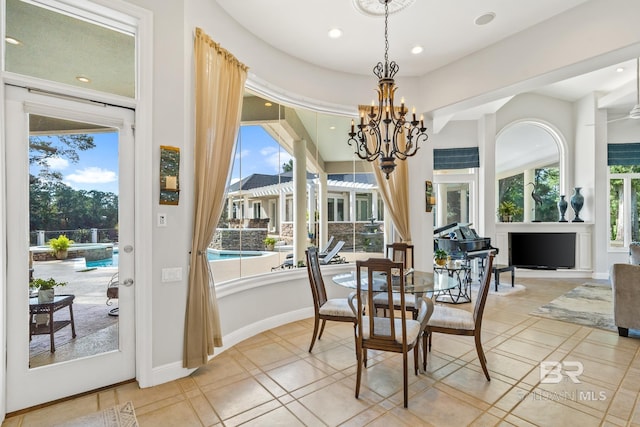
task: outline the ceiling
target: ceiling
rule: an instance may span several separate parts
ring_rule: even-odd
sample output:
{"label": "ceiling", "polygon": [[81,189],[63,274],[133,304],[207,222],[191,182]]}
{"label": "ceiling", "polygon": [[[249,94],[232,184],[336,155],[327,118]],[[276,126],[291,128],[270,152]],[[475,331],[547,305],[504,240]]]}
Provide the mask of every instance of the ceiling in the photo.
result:
{"label": "ceiling", "polygon": [[[514,35],[521,31],[579,6],[589,0],[446,0],[392,0],[390,8],[401,8],[389,16],[389,58],[400,65],[398,76],[421,76]],[[372,89],[377,82],[372,73],[373,66],[384,58],[384,17],[379,14],[384,9],[379,0],[279,0],[275,2],[260,0],[214,0],[240,25],[260,39],[287,54],[320,67],[347,73],[371,76]],[[40,77],[43,71],[52,72],[41,64],[60,64],[62,74],[55,79],[61,82],[130,97],[135,93],[133,79],[135,66],[133,55],[134,37],[121,29],[107,31],[104,26],[87,24],[87,20],[69,19],[68,14],[57,17],[35,5],[33,1],[7,0],[7,36],[14,36],[24,43],[19,47],[7,45],[7,66],[14,64],[20,73]],[[573,102],[594,91],[611,94],[602,106],[610,109],[610,114],[626,115],[637,101],[635,60],[631,59],[621,64],[613,64],[590,73],[535,89],[534,92]],[[321,142],[317,150],[326,162],[349,160],[354,157],[344,134],[350,119],[336,117],[323,120],[301,117],[304,122],[316,123],[317,129],[309,130],[309,135],[316,135]],[[476,119],[488,109],[495,111],[504,101],[497,102],[455,112],[451,119],[456,120]],[[491,12],[496,17],[486,25],[476,25],[474,20]],[[327,31],[339,27],[343,33],[342,38],[330,39]],[[105,52],[105,58],[94,58],[76,53],[81,52]],[[76,81],[79,73],[91,76],[90,84]],[[416,44],[425,48],[422,54],[414,55],[409,52]],[[362,8],[374,11],[372,16],[362,12]],[[317,124],[336,121],[326,127]],[[128,76],[123,87],[122,75]]]}

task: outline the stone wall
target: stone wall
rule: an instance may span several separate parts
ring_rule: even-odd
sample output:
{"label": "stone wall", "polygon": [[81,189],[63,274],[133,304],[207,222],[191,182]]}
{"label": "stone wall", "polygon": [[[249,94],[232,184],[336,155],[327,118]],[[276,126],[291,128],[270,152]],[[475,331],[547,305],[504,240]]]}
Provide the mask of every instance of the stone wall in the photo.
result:
{"label": "stone wall", "polygon": [[[378,224],[378,231],[379,235],[373,236],[368,236],[361,234],[365,232],[365,225],[369,225],[371,222],[359,222],[355,223],[355,244],[354,241],[354,224],[346,222],[330,222],[328,225],[328,236],[335,236],[335,242],[341,240],[345,241],[344,250],[351,250],[362,251],[382,251],[383,238],[382,223]],[[280,238],[290,244],[293,242],[293,222],[281,223],[281,229]]]}
{"label": "stone wall", "polygon": [[262,218],[240,219],[235,219],[233,218],[228,220],[229,227],[233,229],[244,229],[248,228],[253,229],[267,229],[270,219],[268,218]]}
{"label": "stone wall", "polygon": [[233,229],[217,229],[215,233],[210,247],[214,249],[223,250],[253,250],[260,251],[265,249],[264,240],[267,236],[267,228],[259,229],[255,228],[249,229],[231,228]]}

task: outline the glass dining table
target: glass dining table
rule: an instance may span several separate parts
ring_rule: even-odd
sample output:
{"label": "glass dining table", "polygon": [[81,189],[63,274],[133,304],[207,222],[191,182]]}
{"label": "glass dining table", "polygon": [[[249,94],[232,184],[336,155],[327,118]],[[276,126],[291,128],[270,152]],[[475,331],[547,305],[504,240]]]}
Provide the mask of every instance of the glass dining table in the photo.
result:
{"label": "glass dining table", "polygon": [[[416,299],[426,296],[434,297],[442,293],[446,293],[459,286],[458,280],[445,272],[428,272],[409,269],[405,274],[405,293],[415,295]],[[368,283],[368,278],[365,271],[362,276],[363,291],[381,292],[386,291],[387,281],[385,277],[374,277],[371,288]],[[340,274],[332,276],[332,281],[336,284],[348,288],[357,289],[356,272],[354,271]]]}

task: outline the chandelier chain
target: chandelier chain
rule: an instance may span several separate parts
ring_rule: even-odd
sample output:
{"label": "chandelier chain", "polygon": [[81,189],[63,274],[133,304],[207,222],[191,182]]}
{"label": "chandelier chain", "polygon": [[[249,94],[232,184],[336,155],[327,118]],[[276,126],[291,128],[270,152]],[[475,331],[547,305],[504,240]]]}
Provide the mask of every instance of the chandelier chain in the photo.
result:
{"label": "chandelier chain", "polygon": [[378,86],[376,90],[378,97],[377,108],[373,101],[368,113],[362,110],[358,126],[352,119],[348,143],[355,146],[355,153],[359,158],[370,162],[379,161],[380,168],[388,180],[396,165],[396,160],[403,161],[416,154],[420,144],[425,142],[428,138],[422,116],[417,120],[414,108],[410,121],[407,116],[408,111],[402,98],[399,108],[394,102],[396,89],[394,77],[400,68],[395,61],[389,62],[388,53],[389,48],[388,31],[389,3],[393,0],[384,0],[385,8],[385,22],[384,35],[385,41],[384,64],[379,61],[373,69],[373,74],[378,77]]}

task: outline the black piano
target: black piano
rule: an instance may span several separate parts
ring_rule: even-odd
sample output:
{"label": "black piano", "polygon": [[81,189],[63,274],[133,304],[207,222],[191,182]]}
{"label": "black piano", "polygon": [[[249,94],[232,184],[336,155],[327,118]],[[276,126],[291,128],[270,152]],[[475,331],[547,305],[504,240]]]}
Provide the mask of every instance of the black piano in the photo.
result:
{"label": "black piano", "polygon": [[498,248],[491,246],[491,238],[487,237],[480,237],[473,228],[468,227],[471,224],[464,224],[455,222],[438,228],[434,228],[434,250],[439,249],[445,250],[453,259],[461,259],[468,260],[472,258],[483,257],[490,252],[498,253]]}

